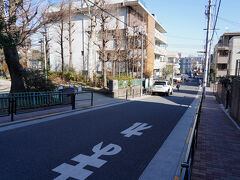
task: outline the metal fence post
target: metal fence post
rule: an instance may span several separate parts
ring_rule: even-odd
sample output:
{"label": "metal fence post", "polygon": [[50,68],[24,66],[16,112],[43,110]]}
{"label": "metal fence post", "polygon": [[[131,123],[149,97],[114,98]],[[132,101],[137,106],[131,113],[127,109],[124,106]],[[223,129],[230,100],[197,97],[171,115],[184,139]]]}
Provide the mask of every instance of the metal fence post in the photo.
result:
{"label": "metal fence post", "polygon": [[72,103],[71,101],[72,106],[72,110],[76,109],[75,108],[75,93],[72,93],[71,95],[71,99]]}
{"label": "metal fence post", "polygon": [[11,101],[9,102],[11,102],[11,106],[10,110],[11,114],[11,121],[14,121],[14,99],[15,98],[11,97]]}
{"label": "metal fence post", "polygon": [[15,97],[14,100],[14,112],[16,116],[17,103],[17,101]]}
{"label": "metal fence post", "polygon": [[128,98],[128,89],[126,89],[126,101]]}
{"label": "metal fence post", "polygon": [[91,106],[93,106],[93,90],[91,93]]}

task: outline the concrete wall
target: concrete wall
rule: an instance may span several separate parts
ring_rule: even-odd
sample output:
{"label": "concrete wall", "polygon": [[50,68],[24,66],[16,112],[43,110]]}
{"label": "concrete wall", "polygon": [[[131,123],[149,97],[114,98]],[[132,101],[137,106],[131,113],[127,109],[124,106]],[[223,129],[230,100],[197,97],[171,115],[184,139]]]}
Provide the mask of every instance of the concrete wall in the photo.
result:
{"label": "concrete wall", "polygon": [[240,125],[240,80],[235,80],[233,81],[232,92],[232,99],[230,111],[230,114],[236,122]]}
{"label": "concrete wall", "polygon": [[225,87],[220,83],[218,84],[217,89],[217,95],[216,97],[219,103],[223,104],[226,109],[229,109],[229,112],[233,119],[240,125],[240,80],[233,80],[233,83],[227,87]]}

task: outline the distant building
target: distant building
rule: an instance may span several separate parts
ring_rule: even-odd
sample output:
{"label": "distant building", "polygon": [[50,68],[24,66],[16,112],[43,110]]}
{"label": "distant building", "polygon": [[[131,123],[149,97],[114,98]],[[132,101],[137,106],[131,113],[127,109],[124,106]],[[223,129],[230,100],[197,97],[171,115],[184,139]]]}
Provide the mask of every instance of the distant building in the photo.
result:
{"label": "distant building", "polygon": [[180,58],[180,65],[181,73],[191,75],[197,74],[201,74],[202,73],[203,63],[203,57],[201,56],[197,57],[186,57]]}
{"label": "distant building", "polygon": [[174,52],[167,52],[166,60],[166,64],[169,65],[173,66],[173,71],[174,75],[176,75],[180,73],[180,70],[179,57],[178,53]]}
{"label": "distant building", "polygon": [[228,75],[235,75],[236,64],[238,59],[240,59],[239,53],[240,49],[240,42],[239,40],[240,32],[233,32],[229,33],[224,33],[220,38],[217,44],[215,45],[213,58],[214,66],[216,69],[216,77],[220,77]]}

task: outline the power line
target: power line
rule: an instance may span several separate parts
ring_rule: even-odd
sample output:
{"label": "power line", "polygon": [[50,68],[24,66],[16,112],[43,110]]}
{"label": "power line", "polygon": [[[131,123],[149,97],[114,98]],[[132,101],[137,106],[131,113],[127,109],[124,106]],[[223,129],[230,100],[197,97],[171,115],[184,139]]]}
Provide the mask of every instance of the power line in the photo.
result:
{"label": "power line", "polygon": [[221,0],[219,0],[219,2],[217,12],[214,23],[213,31],[212,36],[210,41],[212,41],[216,30],[216,26],[218,18],[220,8],[221,4]]}

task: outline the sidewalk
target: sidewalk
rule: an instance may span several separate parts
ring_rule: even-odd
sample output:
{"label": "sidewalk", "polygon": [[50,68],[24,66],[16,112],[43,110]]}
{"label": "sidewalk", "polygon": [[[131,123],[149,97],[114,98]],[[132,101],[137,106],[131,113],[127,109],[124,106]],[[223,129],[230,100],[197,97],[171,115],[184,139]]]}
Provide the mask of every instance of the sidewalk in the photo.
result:
{"label": "sidewalk", "polygon": [[[102,106],[119,103],[126,101],[125,99],[119,99],[110,97],[103,94],[98,93],[94,93],[93,96],[93,107],[91,107],[91,93],[83,93],[85,94],[80,94],[76,96],[76,109],[75,111],[83,110],[88,108],[92,108]],[[14,115],[14,121],[19,121],[19,120],[23,121],[27,121],[36,119],[43,118],[60,114],[69,112],[73,112],[72,109],[72,105],[71,104],[67,105],[60,106],[54,107],[56,106],[50,107],[46,107],[41,109],[25,110],[30,112],[23,112],[25,113],[17,112],[17,115]],[[4,124],[5,123],[10,122],[11,118],[11,116],[2,116],[4,117],[0,117],[0,126]]]}
{"label": "sidewalk", "polygon": [[234,180],[240,179],[240,132],[233,123],[222,110],[219,106],[214,97],[211,89],[209,88],[207,91],[206,99],[203,101],[202,108],[199,125],[198,137],[197,146],[194,157],[192,173],[192,180],[201,180],[206,179],[213,180],[228,179]]}

